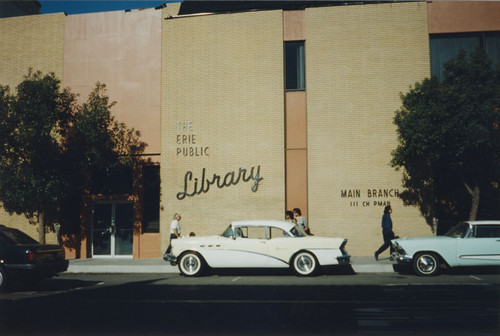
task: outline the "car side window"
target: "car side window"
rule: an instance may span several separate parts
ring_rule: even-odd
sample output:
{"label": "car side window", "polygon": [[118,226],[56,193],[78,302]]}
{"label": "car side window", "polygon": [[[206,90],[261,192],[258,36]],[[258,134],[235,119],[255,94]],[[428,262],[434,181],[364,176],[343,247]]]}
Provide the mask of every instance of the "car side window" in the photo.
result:
{"label": "car side window", "polygon": [[247,236],[244,232],[242,227],[236,227],[235,230],[235,237],[238,238],[246,238]]}
{"label": "car side window", "polygon": [[500,238],[500,225],[479,225],[477,226],[476,227],[476,232],[475,237],[478,238]]}
{"label": "car side window", "polygon": [[2,233],[0,233],[0,245],[3,246],[10,246],[15,245],[13,241],[7,237]]}
{"label": "car side window", "polygon": [[266,228],[265,226],[259,227],[254,227],[253,226],[246,228],[248,229],[248,233],[247,237],[251,239],[266,239]]}
{"label": "car side window", "polygon": [[285,231],[280,228],[273,227],[269,227],[269,234],[268,238],[271,239],[275,238],[292,237],[291,235],[290,235]]}
{"label": "car side window", "polygon": [[248,238],[248,228],[246,227],[235,227],[234,230],[234,234],[235,238]]}

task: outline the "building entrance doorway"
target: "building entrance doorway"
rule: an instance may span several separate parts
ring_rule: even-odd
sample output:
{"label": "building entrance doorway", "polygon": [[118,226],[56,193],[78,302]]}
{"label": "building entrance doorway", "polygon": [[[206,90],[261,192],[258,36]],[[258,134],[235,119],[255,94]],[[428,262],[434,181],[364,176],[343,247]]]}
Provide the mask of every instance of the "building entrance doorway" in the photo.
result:
{"label": "building entrance doorway", "polygon": [[93,257],[125,257],[132,258],[133,248],[133,224],[134,220],[132,203],[115,202],[99,203],[93,203],[92,251]]}

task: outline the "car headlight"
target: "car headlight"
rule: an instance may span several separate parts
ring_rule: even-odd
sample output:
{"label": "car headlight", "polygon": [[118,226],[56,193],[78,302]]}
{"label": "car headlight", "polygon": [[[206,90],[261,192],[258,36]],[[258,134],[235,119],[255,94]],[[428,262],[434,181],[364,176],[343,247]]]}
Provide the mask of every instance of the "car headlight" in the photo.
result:
{"label": "car headlight", "polygon": [[396,252],[402,255],[406,255],[406,251],[404,249],[398,242],[394,242],[393,245],[394,248]]}

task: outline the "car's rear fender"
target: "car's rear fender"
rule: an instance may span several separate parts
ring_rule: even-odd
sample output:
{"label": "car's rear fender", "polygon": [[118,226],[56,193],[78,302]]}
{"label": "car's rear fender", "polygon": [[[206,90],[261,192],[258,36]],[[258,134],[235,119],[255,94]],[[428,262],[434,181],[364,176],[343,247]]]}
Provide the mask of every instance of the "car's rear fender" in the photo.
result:
{"label": "car's rear fender", "polygon": [[331,265],[335,265],[339,264],[338,260],[337,258],[342,256],[342,252],[338,249],[310,249],[307,251],[309,251],[314,254],[320,265],[324,266]]}
{"label": "car's rear fender", "polygon": [[302,252],[308,252],[312,254],[315,258],[319,265],[324,266],[331,265],[335,265],[339,264],[337,257],[342,256],[341,250],[329,249],[312,249],[302,249],[295,252],[291,257],[288,263],[291,265],[296,255]]}
{"label": "car's rear fender", "polygon": [[314,252],[309,249],[301,249],[292,254],[291,258],[289,259],[288,264],[291,265],[293,264],[293,261],[298,254],[304,252],[308,252],[312,254],[318,263],[319,263],[318,259]]}

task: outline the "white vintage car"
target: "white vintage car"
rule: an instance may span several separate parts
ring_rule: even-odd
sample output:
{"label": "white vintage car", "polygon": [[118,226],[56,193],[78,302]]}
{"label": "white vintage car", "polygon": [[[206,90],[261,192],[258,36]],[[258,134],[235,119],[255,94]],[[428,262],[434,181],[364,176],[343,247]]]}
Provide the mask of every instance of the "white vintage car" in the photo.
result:
{"label": "white vintage car", "polygon": [[398,239],[391,240],[395,251],[391,257],[400,264],[412,266],[414,271],[417,275],[426,276],[437,275],[442,267],[473,266],[500,266],[500,221],[466,221],[456,225],[443,236],[422,238]]}
{"label": "white vintage car", "polygon": [[350,264],[350,257],[344,249],[348,239],[309,236],[298,226],[288,222],[268,220],[234,221],[221,235],[204,237],[183,237],[172,241],[172,250],[170,254],[165,254],[164,259],[174,265],[178,264],[180,272],[187,276],[196,276],[201,274],[206,266],[213,268],[290,268],[299,276],[306,276],[314,274],[320,266],[327,265]]}

